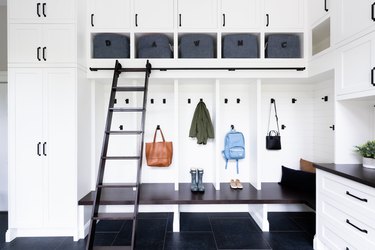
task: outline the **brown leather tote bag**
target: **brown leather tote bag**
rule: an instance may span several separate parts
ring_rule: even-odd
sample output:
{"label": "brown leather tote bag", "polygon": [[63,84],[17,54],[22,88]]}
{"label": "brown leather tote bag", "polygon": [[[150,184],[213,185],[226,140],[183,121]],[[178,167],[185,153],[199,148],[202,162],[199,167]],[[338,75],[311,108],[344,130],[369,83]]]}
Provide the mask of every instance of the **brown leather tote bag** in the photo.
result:
{"label": "brown leather tote bag", "polygon": [[[146,144],[146,156],[147,164],[148,166],[161,167],[167,167],[171,165],[172,161],[173,151],[173,147],[172,142],[166,142],[162,131],[160,127],[158,125],[155,131],[153,142],[147,143]],[[162,137],[162,141],[160,142],[156,142],[156,138],[157,132],[159,129]]]}

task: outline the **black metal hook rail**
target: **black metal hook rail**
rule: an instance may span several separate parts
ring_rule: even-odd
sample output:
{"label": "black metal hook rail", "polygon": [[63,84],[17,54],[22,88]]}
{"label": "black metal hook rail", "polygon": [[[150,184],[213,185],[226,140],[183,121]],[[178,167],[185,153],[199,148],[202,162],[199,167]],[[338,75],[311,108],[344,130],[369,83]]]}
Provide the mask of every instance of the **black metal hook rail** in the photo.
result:
{"label": "black metal hook rail", "polygon": [[[218,67],[214,68],[204,67],[199,68],[198,67],[194,67],[190,68],[153,68],[149,70],[169,71],[176,70],[176,71],[193,70],[204,70],[208,71],[213,70],[225,70],[229,71],[246,70],[290,70],[303,71],[307,68],[305,67],[255,67],[235,68]],[[145,72],[145,68],[121,68],[120,70],[119,68],[119,72]],[[105,70],[112,71],[116,68],[99,68],[89,67],[90,71],[98,71]]]}

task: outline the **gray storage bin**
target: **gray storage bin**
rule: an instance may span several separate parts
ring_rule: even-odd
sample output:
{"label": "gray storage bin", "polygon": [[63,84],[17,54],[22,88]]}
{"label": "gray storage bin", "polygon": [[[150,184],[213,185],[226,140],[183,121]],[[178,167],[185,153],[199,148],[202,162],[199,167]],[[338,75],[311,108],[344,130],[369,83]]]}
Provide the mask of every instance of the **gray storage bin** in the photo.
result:
{"label": "gray storage bin", "polygon": [[266,57],[269,58],[300,58],[301,56],[300,45],[300,41],[298,36],[296,35],[280,34],[276,34],[274,35],[269,35],[268,38],[266,46]]}
{"label": "gray storage bin", "polygon": [[119,34],[104,33],[95,35],[93,43],[93,58],[129,58],[130,47],[129,44],[129,38],[123,35]]}
{"label": "gray storage bin", "polygon": [[154,34],[150,35],[146,35],[139,38],[137,44],[138,58],[171,58],[174,56],[173,55],[170,44],[169,39],[166,35],[162,34]]}
{"label": "gray storage bin", "polygon": [[223,58],[257,58],[259,57],[258,48],[258,40],[256,36],[249,34],[230,34],[232,35],[228,35],[224,36],[223,40],[222,55]]}
{"label": "gray storage bin", "polygon": [[179,57],[182,58],[214,58],[215,53],[214,52],[215,49],[213,37],[209,35],[203,34],[186,34],[188,35],[183,35],[180,40],[179,49]]}

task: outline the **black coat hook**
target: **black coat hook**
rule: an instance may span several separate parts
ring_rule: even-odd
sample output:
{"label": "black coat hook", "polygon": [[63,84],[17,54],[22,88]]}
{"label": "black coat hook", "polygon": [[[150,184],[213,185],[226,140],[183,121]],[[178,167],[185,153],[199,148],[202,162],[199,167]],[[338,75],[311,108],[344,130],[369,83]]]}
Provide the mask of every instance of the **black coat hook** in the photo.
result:
{"label": "black coat hook", "polygon": [[120,125],[119,128],[121,130],[123,130],[123,125]]}
{"label": "black coat hook", "polygon": [[203,98],[200,98],[200,102],[203,102]]}
{"label": "black coat hook", "polygon": [[275,102],[275,99],[273,98],[271,98],[270,102],[271,100],[271,104]]}
{"label": "black coat hook", "polygon": [[157,125],[156,130],[160,130],[160,125]]}
{"label": "black coat hook", "polygon": [[231,125],[231,129],[233,130],[234,129],[234,125]]}
{"label": "black coat hook", "polygon": [[166,104],[166,99],[164,97],[163,102],[163,104]]}
{"label": "black coat hook", "polygon": [[154,99],[150,99],[150,103],[153,104],[154,104]]}
{"label": "black coat hook", "polygon": [[326,103],[328,100],[328,96],[325,96],[320,99],[324,100]]}
{"label": "black coat hook", "polygon": [[129,104],[129,99],[125,99],[125,103],[128,104]]}
{"label": "black coat hook", "polygon": [[298,100],[296,98],[292,98],[292,102],[293,104]]}
{"label": "black coat hook", "polygon": [[114,99],[114,104],[117,104],[117,99]]}
{"label": "black coat hook", "polygon": [[281,129],[283,130],[287,127],[285,125],[281,125]]}
{"label": "black coat hook", "polygon": [[191,99],[189,97],[187,101],[188,103],[189,105],[191,103]]}
{"label": "black coat hook", "polygon": [[226,97],[224,100],[225,105],[226,104],[228,103],[228,99]]}
{"label": "black coat hook", "polygon": [[240,98],[237,98],[236,101],[238,105],[240,102]]}

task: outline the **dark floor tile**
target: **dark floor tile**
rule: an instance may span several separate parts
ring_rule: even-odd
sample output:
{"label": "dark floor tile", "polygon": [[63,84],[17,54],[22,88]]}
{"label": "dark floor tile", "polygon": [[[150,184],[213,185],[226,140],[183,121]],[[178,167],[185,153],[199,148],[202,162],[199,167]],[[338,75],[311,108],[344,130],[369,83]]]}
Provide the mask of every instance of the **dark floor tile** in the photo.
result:
{"label": "dark floor tile", "polygon": [[105,221],[101,220],[103,221],[99,221],[96,226],[96,232],[120,232],[120,231],[123,226],[125,222],[126,221],[113,221],[115,220],[108,221],[110,220]]}
{"label": "dark floor tile", "polygon": [[217,250],[212,232],[186,232],[174,233],[168,232],[166,238],[164,250],[175,250],[177,249],[180,250]]}
{"label": "dark floor tile", "polygon": [[5,243],[2,249],[3,250],[42,250],[40,249],[56,250],[58,247],[66,238],[60,237],[20,237],[13,240],[13,241],[9,243]]}
{"label": "dark floor tile", "polygon": [[136,249],[150,249],[154,250],[163,249],[165,237],[167,223],[167,219],[139,219],[137,223],[136,240]]}
{"label": "dark floor tile", "polygon": [[131,244],[132,230],[132,225],[133,225],[132,221],[126,221],[123,226],[121,230],[116,237],[113,243],[113,245],[118,246],[126,245],[130,245]]}
{"label": "dark floor tile", "polygon": [[167,232],[171,232],[173,231],[173,227],[174,217],[173,213],[169,213],[168,217],[167,226]]}
{"label": "dark floor tile", "polygon": [[58,250],[85,250],[86,248],[87,237],[85,240],[80,240],[76,242],[71,238],[67,238],[55,249]]}
{"label": "dark floor tile", "polygon": [[298,227],[296,223],[290,218],[290,214],[288,213],[275,212],[272,212],[268,213],[268,219],[270,227],[270,232],[300,232],[304,230],[299,227]]}
{"label": "dark floor tile", "polygon": [[111,246],[113,243],[118,233],[95,233],[94,244],[94,246]]}
{"label": "dark floor tile", "polygon": [[313,250],[313,238],[307,234],[303,232],[271,232],[267,233],[263,233],[264,237],[268,242],[271,246],[273,250]]}
{"label": "dark floor tile", "polygon": [[3,244],[5,241],[5,234],[7,230],[8,226],[8,213],[6,212],[0,212],[0,247],[2,242]]}
{"label": "dark floor tile", "polygon": [[200,232],[207,232],[212,231],[209,219],[207,214],[205,213],[181,213],[180,216],[180,231],[183,232],[191,231]]}
{"label": "dark floor tile", "polygon": [[263,239],[261,230],[259,228],[253,221],[247,218],[212,218],[211,221],[212,226],[216,243],[219,249],[270,249],[269,244]]}
{"label": "dark floor tile", "polygon": [[299,218],[292,218],[292,219],[297,225],[300,228],[305,232],[309,234],[310,236],[314,236],[316,231],[316,225],[315,218],[307,217],[301,217]]}

